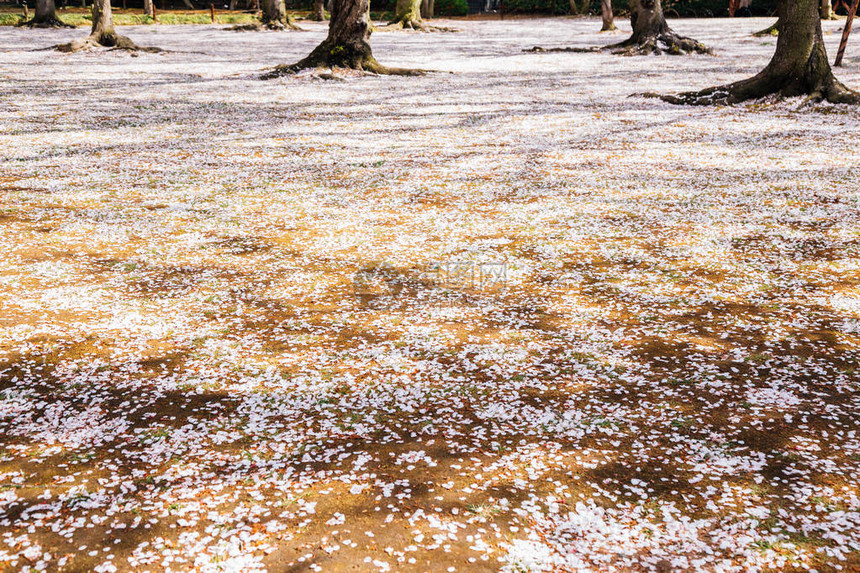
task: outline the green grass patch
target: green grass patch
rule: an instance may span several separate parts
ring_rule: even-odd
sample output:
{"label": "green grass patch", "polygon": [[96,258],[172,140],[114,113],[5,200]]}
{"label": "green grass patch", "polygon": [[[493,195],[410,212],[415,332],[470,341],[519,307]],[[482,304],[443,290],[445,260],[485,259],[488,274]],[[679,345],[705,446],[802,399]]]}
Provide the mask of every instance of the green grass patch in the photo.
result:
{"label": "green grass patch", "polygon": [[[157,13],[158,25],[212,24],[209,11],[191,12],[175,12],[165,11]],[[118,26],[143,25],[155,24],[152,18],[139,12],[126,12],[119,10],[113,13],[114,24]],[[75,26],[89,27],[91,23],[91,13],[87,10],[77,9],[58,10],[58,18],[68,24]],[[215,25],[240,25],[254,23],[257,19],[254,14],[242,12],[235,12],[231,13],[216,13]],[[23,15],[20,11],[12,12],[0,12],[0,26],[14,26],[23,22]]]}

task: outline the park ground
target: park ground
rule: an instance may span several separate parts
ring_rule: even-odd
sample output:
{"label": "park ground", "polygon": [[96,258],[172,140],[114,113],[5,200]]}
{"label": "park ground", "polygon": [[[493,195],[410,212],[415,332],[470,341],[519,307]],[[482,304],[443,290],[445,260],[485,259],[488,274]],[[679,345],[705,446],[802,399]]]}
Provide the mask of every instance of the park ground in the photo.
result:
{"label": "park ground", "polygon": [[[439,70],[419,78],[304,74],[272,81],[257,80],[262,69],[300,59],[325,35],[325,24],[303,23],[306,32],[235,33],[222,26],[139,26],[122,30],[140,45],[164,47],[166,53],[86,52],[68,55],[43,49],[82,36],[87,30],[0,30],[0,571],[10,571],[393,571],[534,571],[659,572],[856,571],[860,568],[860,194],[858,109],[793,99],[717,108],[676,107],[630,94],[700,88],[749,76],[765,66],[776,40],[750,35],[772,23],[764,19],[673,21],[676,29],[711,44],[717,56],[622,57],[595,53],[524,53],[526,48],[602,45],[625,37],[598,33],[598,20],[563,18],[449,23],[458,33],[375,32],[374,53],[383,64]],[[860,88],[860,52],[853,44],[838,77]],[[823,23],[832,58],[841,22]]]}

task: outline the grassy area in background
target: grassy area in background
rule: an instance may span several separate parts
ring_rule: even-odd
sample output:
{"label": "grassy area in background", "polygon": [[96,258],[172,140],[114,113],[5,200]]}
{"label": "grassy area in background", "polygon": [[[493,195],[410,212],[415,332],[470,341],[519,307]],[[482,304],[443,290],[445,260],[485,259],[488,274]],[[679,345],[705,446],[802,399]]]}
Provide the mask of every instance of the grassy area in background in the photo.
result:
{"label": "grassy area in background", "polygon": [[[211,24],[211,18],[208,10],[202,11],[157,11],[158,24],[170,25],[187,24]],[[114,9],[113,16],[115,25],[135,25],[154,24],[153,19],[142,14],[140,10],[128,10]],[[91,15],[89,9],[77,8],[57,10],[59,18],[64,22],[76,26],[89,26],[91,22]],[[243,12],[216,12],[215,23],[227,25],[252,23],[255,19],[254,14]],[[0,26],[12,26],[23,22],[23,14],[20,9],[15,11],[5,10],[0,13]],[[292,13],[293,17],[298,19],[304,17],[306,13]]]}

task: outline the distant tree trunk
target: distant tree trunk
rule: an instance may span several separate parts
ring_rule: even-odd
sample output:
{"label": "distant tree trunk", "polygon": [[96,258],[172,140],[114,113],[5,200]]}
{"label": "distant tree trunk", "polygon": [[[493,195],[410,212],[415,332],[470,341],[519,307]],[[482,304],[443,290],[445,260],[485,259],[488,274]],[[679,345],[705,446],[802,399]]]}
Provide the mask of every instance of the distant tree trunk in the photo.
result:
{"label": "distant tree trunk", "polygon": [[144,0],[143,4],[144,8],[144,15],[151,17],[153,17],[153,0]]}
{"label": "distant tree trunk", "polygon": [[427,13],[425,17],[429,19],[431,19],[435,17],[435,0],[428,0],[427,5]]}
{"label": "distant tree trunk", "polygon": [[421,0],[397,0],[395,11],[395,19],[388,25],[398,25],[404,28],[420,30],[426,28],[422,19],[420,10]]}
{"label": "distant tree trunk", "polygon": [[860,103],[860,94],[849,89],[835,79],[828,61],[822,34],[818,3],[807,0],[777,0],[778,23],[778,38],[775,54],[764,70],[752,78],[696,92],[690,92],[674,96],[664,96],[664,100],[674,103],[702,105],[717,104],[730,104],[775,94],[787,97],[808,95],[810,100],[817,101],[826,100],[832,103]]}
{"label": "distant tree trunk", "polygon": [[262,0],[261,6],[262,10],[261,18],[262,26],[272,30],[294,29],[298,29],[291,16],[286,13],[285,0]]}
{"label": "distant tree trunk", "polygon": [[94,0],[92,7],[92,26],[90,35],[84,39],[57,46],[58,51],[72,52],[95,47],[108,47],[132,51],[139,51],[160,52],[159,48],[141,48],[129,39],[116,33],[113,23],[111,9],[110,0]]}
{"label": "distant tree trunk", "polygon": [[94,42],[103,46],[108,46],[113,47],[118,45],[123,37],[116,34],[113,23],[110,0],[94,0],[92,8],[92,25],[90,37]]}
{"label": "distant tree trunk", "polygon": [[832,4],[831,0],[821,0],[821,12],[820,16],[822,20],[827,20],[836,19],[835,15],[832,8]]}
{"label": "distant tree trunk", "polygon": [[621,43],[606,47],[619,53],[632,54],[654,54],[667,53],[672,54],[693,53],[712,53],[710,49],[693,39],[680,36],[670,29],[667,23],[662,9],[661,0],[631,0],[630,7],[633,32],[631,38]]}
{"label": "distant tree trunk", "polygon": [[191,0],[183,0],[183,4],[190,10],[194,10],[195,8]]}
{"label": "distant tree trunk", "polygon": [[313,10],[309,18],[314,21],[324,21],[325,17],[325,4],[324,0],[314,0]]}
{"label": "distant tree trunk", "polygon": [[412,75],[422,72],[414,70],[387,68],[378,63],[373,56],[370,45],[371,25],[369,14],[369,0],[333,0],[327,38],[310,53],[307,57],[295,64],[278,66],[261,77],[269,79],[311,68],[347,68],[381,74]]}
{"label": "distant tree trunk", "polygon": [[601,32],[612,31],[617,29],[614,23],[614,15],[612,7],[611,0],[601,0],[601,5],[602,25]]}
{"label": "distant tree trunk", "polygon": [[56,13],[56,9],[54,0],[37,0],[36,5],[35,14],[33,18],[22,25],[27,26],[41,28],[51,28],[74,27],[63,22],[59,19]]}

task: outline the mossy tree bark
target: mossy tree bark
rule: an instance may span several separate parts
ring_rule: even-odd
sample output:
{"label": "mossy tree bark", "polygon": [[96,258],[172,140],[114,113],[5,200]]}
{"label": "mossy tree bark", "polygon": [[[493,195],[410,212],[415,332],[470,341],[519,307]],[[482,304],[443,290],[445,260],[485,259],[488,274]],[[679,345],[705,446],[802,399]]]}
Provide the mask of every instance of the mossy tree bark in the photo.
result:
{"label": "mossy tree bark", "polygon": [[61,21],[56,14],[55,0],[37,0],[35,14],[32,19],[22,24],[23,26],[27,26],[39,28],[70,28],[75,27]]}
{"label": "mossy tree bark", "polygon": [[127,37],[117,34],[113,24],[110,0],[94,0],[92,7],[92,26],[90,35],[85,39],[57,46],[58,51],[72,52],[95,47],[105,47],[133,51],[139,51],[160,52],[159,48],[142,48],[138,46]]}
{"label": "mossy tree bark", "polygon": [[612,31],[617,29],[614,23],[614,15],[612,7],[611,0],[601,0],[601,7],[602,25],[601,32]]}
{"label": "mossy tree bark", "polygon": [[[416,30],[426,32],[446,32],[455,31],[453,29],[429,25],[422,17],[422,0],[397,0],[395,10],[395,19],[387,26],[398,28]],[[432,10],[432,4],[429,4],[427,10]]]}
{"label": "mossy tree bark", "polygon": [[701,91],[684,93],[677,96],[663,96],[664,100],[673,103],[698,105],[731,104],[775,94],[785,97],[808,95],[810,100],[817,101],[826,100],[833,103],[860,103],[860,94],[849,89],[835,79],[828,61],[821,29],[818,0],[777,0],[778,23],[778,39],[775,53],[769,64],[754,77],[727,85],[709,88]]}
{"label": "mossy tree bark", "polygon": [[395,18],[389,25],[401,26],[402,28],[420,30],[427,28],[422,18],[420,10],[421,6],[421,0],[397,0],[395,10]]}
{"label": "mossy tree bark", "polygon": [[305,69],[324,68],[344,68],[380,74],[415,75],[421,71],[386,67],[379,64],[373,56],[370,44],[371,26],[369,15],[369,0],[333,0],[327,38],[310,53],[307,57],[295,64],[278,66],[262,76],[263,80],[298,72]]}
{"label": "mossy tree bark", "polygon": [[630,4],[632,32],[631,37],[621,43],[605,48],[626,55],[651,54],[659,54],[712,53],[710,49],[701,43],[693,39],[680,36],[670,29],[666,21],[662,7],[661,0],[631,0]]}

